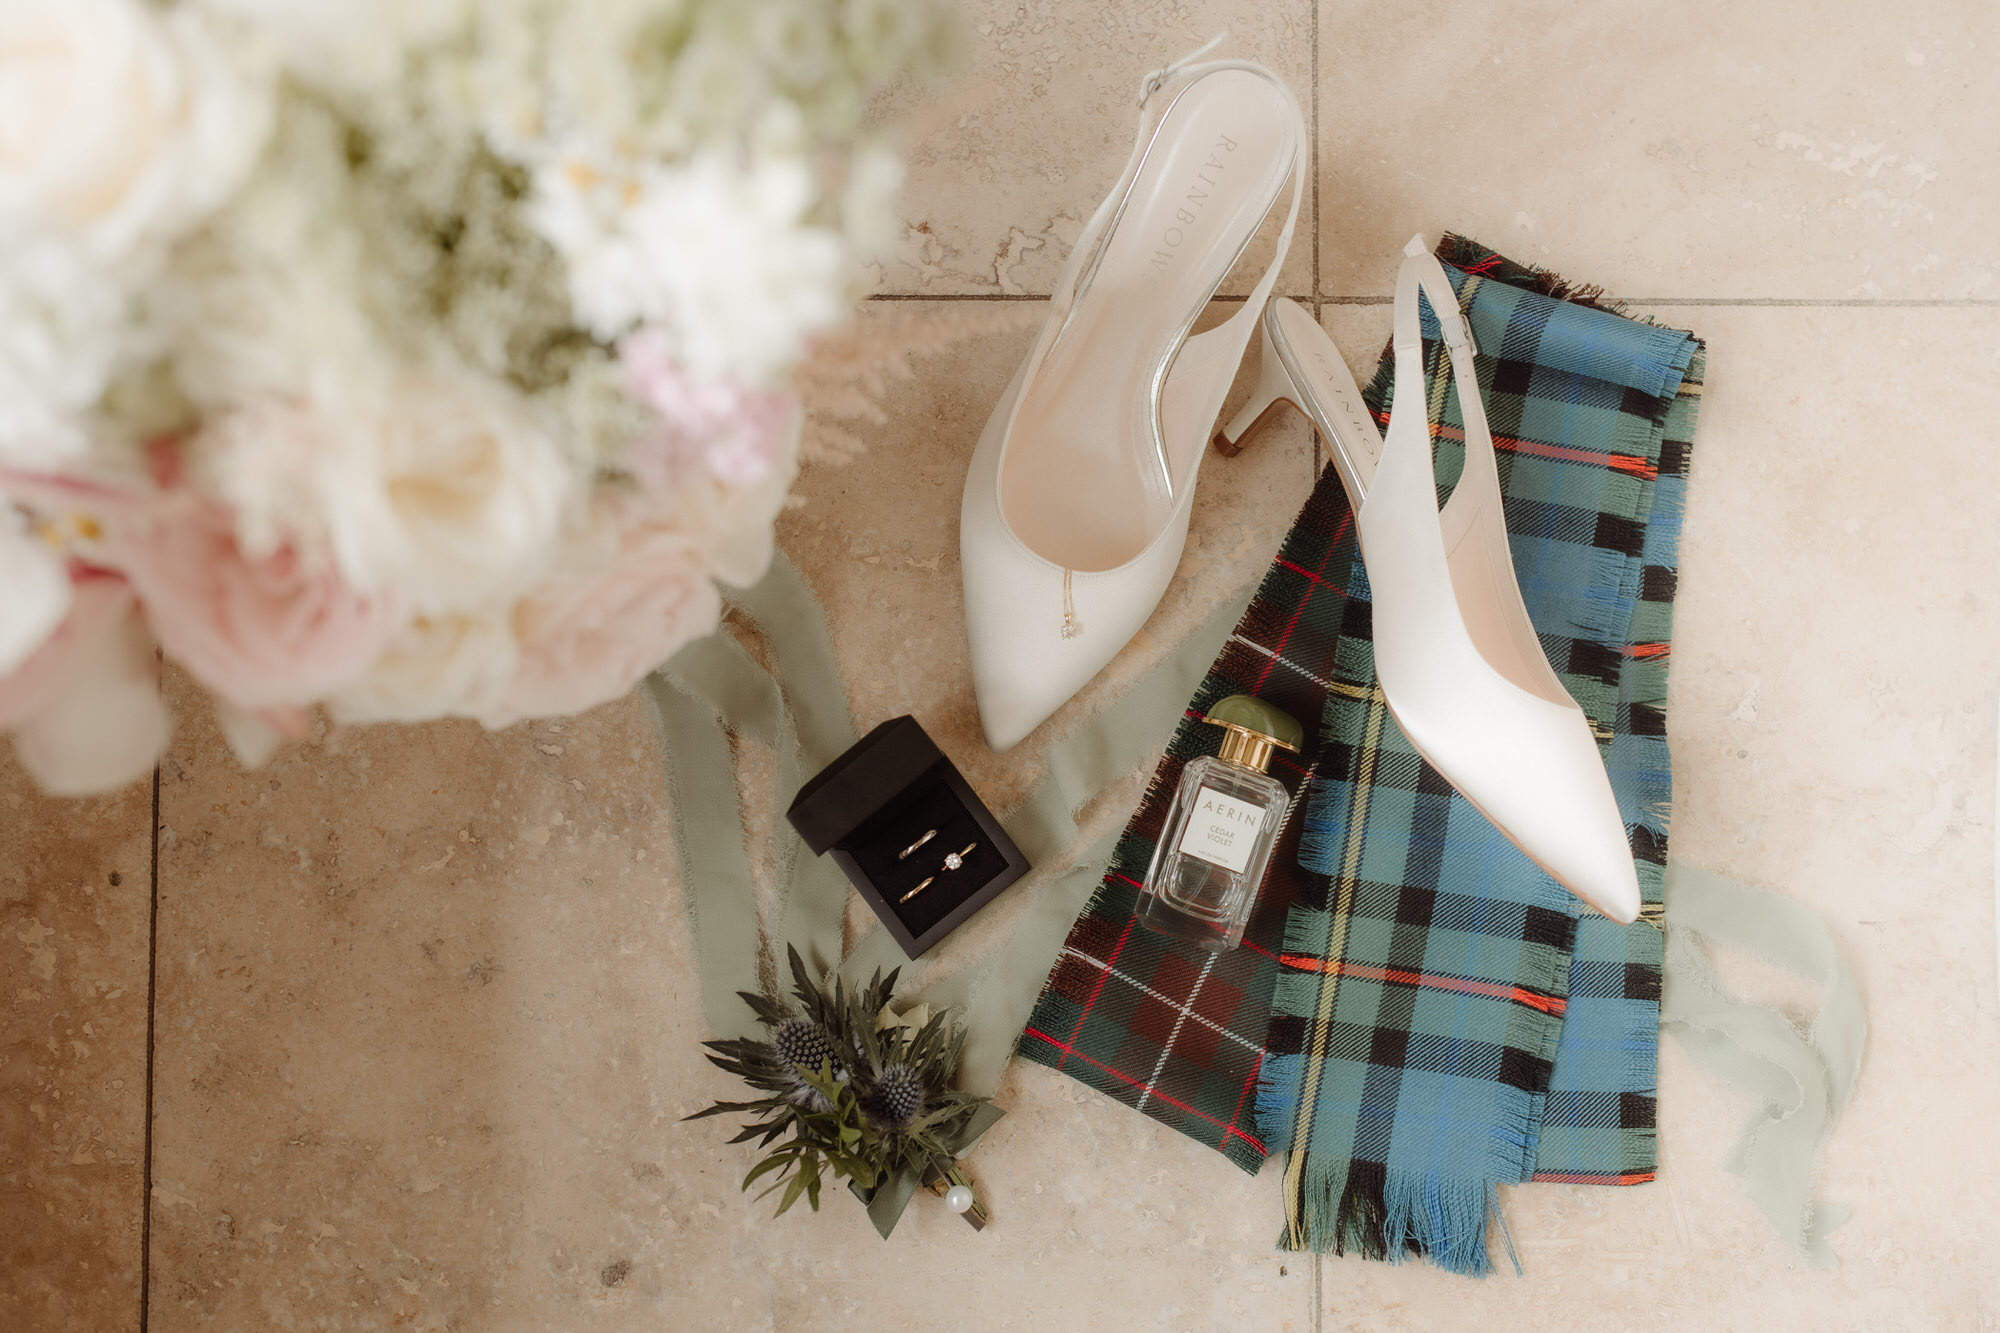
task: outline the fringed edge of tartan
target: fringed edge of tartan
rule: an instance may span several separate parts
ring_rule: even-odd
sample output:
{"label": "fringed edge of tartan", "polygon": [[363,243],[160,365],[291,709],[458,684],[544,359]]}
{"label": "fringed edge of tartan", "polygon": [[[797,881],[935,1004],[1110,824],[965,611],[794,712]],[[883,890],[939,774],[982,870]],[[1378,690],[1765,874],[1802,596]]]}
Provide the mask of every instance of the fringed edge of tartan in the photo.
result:
{"label": "fringed edge of tartan", "polygon": [[[1647,819],[1635,829],[1634,850],[1642,896],[1641,924],[1618,929],[1626,942],[1625,966],[1645,968],[1651,982],[1625,998],[1649,1003],[1658,1010],[1663,941],[1655,928],[1663,911],[1663,887],[1671,830],[1671,757],[1663,731],[1670,670],[1673,606],[1678,593],[1680,534],[1686,508],[1686,484],[1705,373],[1706,344],[1690,334],[1693,346],[1682,380],[1662,414],[1659,476],[1655,486],[1640,574],[1645,587],[1636,605],[1620,681],[1620,705],[1630,710],[1650,709],[1659,720],[1659,735],[1644,738],[1660,749],[1658,790],[1648,804]],[[1620,1125],[1621,1172],[1587,1176],[1571,1171],[1535,1169],[1529,1180],[1628,1186],[1656,1180],[1658,1163],[1657,1048],[1626,1051],[1626,1086],[1652,1101],[1654,1114],[1646,1124]]]}
{"label": "fringed edge of tartan", "polygon": [[1423,1257],[1447,1270],[1471,1278],[1490,1274],[1489,1226],[1500,1218],[1496,1185],[1465,1180],[1445,1181],[1421,1173],[1392,1170],[1377,1163],[1318,1155],[1308,1160],[1298,1189],[1319,1206],[1299,1210],[1308,1221],[1302,1229],[1286,1228],[1278,1238],[1279,1249],[1358,1256],[1379,1261],[1400,1262]]}
{"label": "fringed edge of tartan", "polygon": [[1629,314],[1619,303],[1604,300],[1604,288],[1598,285],[1572,282],[1553,272],[1511,260],[1467,237],[1448,231],[1442,234],[1433,252],[1439,260],[1475,276],[1485,277],[1565,302],[1630,318]]}

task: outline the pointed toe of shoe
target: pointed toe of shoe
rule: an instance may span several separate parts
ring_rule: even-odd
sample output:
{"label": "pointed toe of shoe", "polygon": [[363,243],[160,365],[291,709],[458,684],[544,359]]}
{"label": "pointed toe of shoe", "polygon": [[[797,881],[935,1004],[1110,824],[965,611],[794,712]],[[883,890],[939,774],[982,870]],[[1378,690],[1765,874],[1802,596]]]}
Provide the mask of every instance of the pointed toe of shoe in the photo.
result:
{"label": "pointed toe of shoe", "polygon": [[981,724],[989,747],[996,752],[1003,752],[1016,746],[1060,707],[1074,691],[1059,693],[1055,690],[1035,691],[1009,673],[981,675],[975,671],[975,687]]}
{"label": "pointed toe of shoe", "polygon": [[1613,811],[1609,817],[1603,816],[1577,826],[1560,842],[1545,845],[1535,859],[1572,894],[1611,920],[1624,926],[1638,919],[1642,904],[1636,868],[1624,827]]}

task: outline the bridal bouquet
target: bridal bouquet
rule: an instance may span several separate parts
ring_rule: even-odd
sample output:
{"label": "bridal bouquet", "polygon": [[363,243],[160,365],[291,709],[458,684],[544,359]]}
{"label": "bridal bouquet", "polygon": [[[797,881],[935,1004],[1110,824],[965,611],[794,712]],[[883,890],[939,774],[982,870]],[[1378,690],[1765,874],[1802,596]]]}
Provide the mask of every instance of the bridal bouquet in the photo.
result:
{"label": "bridal bouquet", "polygon": [[353,723],[469,716],[493,727],[602,703],[718,620],[717,580],[745,584],[761,575],[796,458],[799,411],[787,375],[810,341],[846,316],[867,254],[887,240],[899,165],[864,116],[876,91],[934,65],[952,30],[932,0],[0,0],[0,722],[23,765],[52,792],[102,791],[146,772],[171,729],[157,685],[156,645],[212,695],[226,736],[248,762],[308,728],[314,708]]}

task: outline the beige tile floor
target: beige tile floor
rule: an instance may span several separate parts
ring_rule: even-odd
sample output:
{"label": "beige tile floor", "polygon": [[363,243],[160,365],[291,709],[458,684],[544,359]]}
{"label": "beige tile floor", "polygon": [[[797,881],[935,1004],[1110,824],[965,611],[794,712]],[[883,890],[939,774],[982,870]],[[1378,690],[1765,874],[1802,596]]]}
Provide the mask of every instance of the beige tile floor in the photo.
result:
{"label": "beige tile floor", "polygon": [[[997,1215],[985,1235],[922,1208],[884,1245],[845,1201],[772,1224],[734,1188],[745,1158],[681,1117],[728,1087],[706,1063],[649,722],[635,701],[494,735],[456,725],[337,734],[243,774],[192,708],[154,787],[81,804],[44,801],[0,759],[0,1330],[322,1330],[1535,1329],[2000,1329],[2000,1014],[1993,920],[2000,571],[2000,288],[1987,239],[2000,204],[2000,11],[1980,0],[1656,7],[1527,3],[1397,6],[1302,0],[978,0],[966,77],[916,120],[905,238],[869,314],[921,353],[857,462],[809,471],[780,536],[827,603],[857,722],[913,711],[997,801],[1026,781],[1034,747],[994,757],[979,743],[963,657],[954,516],[965,454],[1027,338],[1025,304],[964,300],[1044,292],[1078,224],[1125,156],[1138,76],[1221,28],[1293,81],[1317,116],[1316,204],[1284,273],[1359,366],[1381,346],[1394,254],[1409,231],[1451,228],[1592,282],[1710,340],[1709,382],[1692,481],[1673,679],[1677,855],[1790,893],[1822,910],[1859,972],[1875,1037],[1856,1098],[1823,1158],[1823,1190],[1852,1209],[1834,1274],[1802,1269],[1717,1164],[1749,1105],[1663,1047],[1661,1181],[1628,1191],[1529,1186],[1505,1201],[1527,1273],[1474,1284],[1427,1270],[1276,1253],[1276,1187],[1045,1069],[1015,1068],[1001,1094],[1012,1113],[973,1159]],[[1206,475],[1183,575],[1147,637],[1043,735],[1054,735],[1266,559],[1311,472],[1309,438],[1294,425]],[[1790,995],[1749,961],[1729,960],[1743,984]]]}

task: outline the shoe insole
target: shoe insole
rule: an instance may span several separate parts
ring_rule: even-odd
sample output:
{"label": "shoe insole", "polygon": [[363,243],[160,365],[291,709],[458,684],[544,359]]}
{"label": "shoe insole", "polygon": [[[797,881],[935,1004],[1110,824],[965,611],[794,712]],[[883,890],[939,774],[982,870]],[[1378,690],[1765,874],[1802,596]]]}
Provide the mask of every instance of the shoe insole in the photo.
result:
{"label": "shoe insole", "polygon": [[1068,569],[1097,572],[1126,564],[1158,534],[1193,475],[1210,422],[1189,423],[1186,432],[1196,447],[1172,450],[1163,439],[1155,408],[1160,386],[1188,330],[1267,215],[1294,165],[1297,116],[1280,89],[1250,71],[1223,70],[1187,85],[1162,119],[1130,192],[1053,345],[1023,388],[998,485],[1001,511],[1016,535],[1040,557]]}

